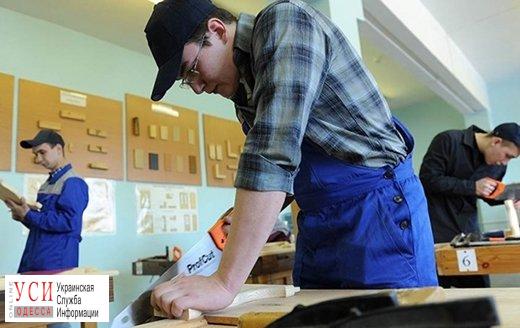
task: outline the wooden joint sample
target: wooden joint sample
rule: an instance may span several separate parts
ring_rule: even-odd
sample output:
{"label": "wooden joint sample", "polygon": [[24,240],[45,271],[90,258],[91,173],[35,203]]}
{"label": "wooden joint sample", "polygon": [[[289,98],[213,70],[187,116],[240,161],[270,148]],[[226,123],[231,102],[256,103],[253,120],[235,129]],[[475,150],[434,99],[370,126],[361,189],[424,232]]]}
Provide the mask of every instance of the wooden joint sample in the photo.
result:
{"label": "wooden joint sample", "polygon": [[78,111],[70,110],[60,110],[60,117],[63,118],[80,121],[85,121],[86,119],[86,114]]}
{"label": "wooden joint sample", "polygon": [[218,144],[216,146],[216,159],[219,160],[223,160],[223,158],[222,145]]}
{"label": "wooden joint sample", "polygon": [[139,136],[140,134],[140,129],[139,118],[137,117],[133,117],[132,120],[132,134],[135,136]]}
{"label": "wooden joint sample", "polygon": [[232,152],[232,148],[230,140],[226,140],[227,156],[230,158],[238,158],[238,156],[237,154]]}
{"label": "wooden joint sample", "polygon": [[189,165],[189,173],[192,174],[197,174],[197,163],[196,156],[191,155],[188,157]]}
{"label": "wooden joint sample", "polygon": [[238,170],[238,166],[233,164],[232,166],[232,164],[228,164],[227,167],[229,170],[236,170],[234,171]]}
{"label": "wooden joint sample", "polygon": [[209,144],[208,146],[209,158],[213,160],[217,159],[216,158],[216,148],[214,144]]}
{"label": "wooden joint sample", "polygon": [[92,128],[88,128],[87,131],[87,133],[88,135],[102,138],[107,138],[107,132],[104,130]]}
{"label": "wooden joint sample", "polygon": [[107,154],[107,151],[105,147],[101,145],[95,145],[89,144],[88,147],[88,151],[91,152]]}
{"label": "wooden joint sample", "polygon": [[50,129],[56,131],[60,131],[61,129],[61,123],[51,121],[39,120],[38,123],[38,128],[43,129]]}
{"label": "wooden joint sample", "polygon": [[169,134],[168,127],[166,126],[160,126],[160,136],[161,140],[168,140],[168,132]]}
{"label": "wooden joint sample", "polygon": [[217,179],[222,180],[226,178],[226,175],[220,173],[220,168],[219,164],[215,164],[214,167],[214,178]]}
{"label": "wooden joint sample", "polygon": [[152,124],[151,126],[150,124],[148,128],[149,136],[151,139],[156,139],[157,137],[157,126]]}
{"label": "wooden joint sample", "polygon": [[74,149],[75,149],[74,144],[74,143],[69,142],[67,146],[69,153],[73,153]]}
{"label": "wooden joint sample", "polygon": [[103,170],[107,170],[109,169],[107,164],[102,162],[91,162],[93,163],[89,163],[88,166],[90,169]]}
{"label": "wooden joint sample", "polygon": [[143,149],[134,149],[133,156],[134,154],[134,168],[137,169],[144,169],[145,164],[144,159],[144,153]]}

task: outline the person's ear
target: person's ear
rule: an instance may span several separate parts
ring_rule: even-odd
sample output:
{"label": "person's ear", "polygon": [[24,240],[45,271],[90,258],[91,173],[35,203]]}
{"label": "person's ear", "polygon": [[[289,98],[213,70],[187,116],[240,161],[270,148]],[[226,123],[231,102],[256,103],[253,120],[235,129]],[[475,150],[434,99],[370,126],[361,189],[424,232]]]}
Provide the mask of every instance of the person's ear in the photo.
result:
{"label": "person's ear", "polygon": [[491,145],[494,146],[500,146],[502,143],[502,138],[494,136],[493,136],[491,141]]}
{"label": "person's ear", "polygon": [[228,42],[229,38],[227,25],[221,20],[217,18],[212,18],[208,20],[207,27],[210,34],[214,34],[218,36],[216,37],[224,42],[224,44]]}

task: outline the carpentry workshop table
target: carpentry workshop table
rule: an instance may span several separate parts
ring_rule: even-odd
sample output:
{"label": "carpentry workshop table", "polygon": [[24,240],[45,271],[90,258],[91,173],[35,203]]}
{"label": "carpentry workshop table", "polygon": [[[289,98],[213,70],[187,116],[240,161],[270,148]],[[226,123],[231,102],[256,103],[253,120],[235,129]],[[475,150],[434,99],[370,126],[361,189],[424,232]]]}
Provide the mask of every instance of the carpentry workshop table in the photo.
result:
{"label": "carpentry workshop table", "polygon": [[[0,328],[42,328],[47,327],[48,323],[44,322],[42,323],[20,322],[5,322],[5,291],[4,280],[3,276],[0,276]],[[109,275],[109,302],[113,302],[114,298],[114,290],[113,277],[119,274],[119,272],[114,270],[108,271],[102,271],[95,268],[76,268],[68,270],[56,274],[63,275],[101,275],[105,274]],[[86,322],[81,324],[81,328],[97,328],[97,323],[93,322]]]}
{"label": "carpentry workshop table", "polygon": [[[285,285],[292,284],[292,271],[294,263],[295,244],[287,242],[272,242],[265,245],[262,250],[257,261],[254,266],[246,283],[263,284],[283,284]],[[133,275],[162,275],[174,262],[168,261],[167,256],[155,256],[141,259],[132,263],[132,269]]]}
{"label": "carpentry workshop table", "polygon": [[[293,296],[285,298],[273,298],[263,299],[228,308],[224,310],[205,314],[203,318],[186,321],[165,319],[138,326],[144,328],[181,327],[185,328],[192,327],[223,327],[236,326],[241,315],[251,312],[278,312],[289,313],[297,304],[309,305],[331,299],[373,294],[389,290],[302,290]],[[500,327],[520,327],[520,288],[493,288],[471,289],[444,289],[437,287],[435,288],[407,289],[396,290],[399,302],[402,305],[438,302],[477,297],[492,296],[495,300],[501,324]]]}
{"label": "carpentry workshop table", "polygon": [[449,243],[435,244],[435,251],[437,266],[437,271],[439,275],[471,275],[494,274],[501,274],[520,273],[520,243],[510,244],[506,242],[499,243],[490,246],[462,247],[452,247]]}

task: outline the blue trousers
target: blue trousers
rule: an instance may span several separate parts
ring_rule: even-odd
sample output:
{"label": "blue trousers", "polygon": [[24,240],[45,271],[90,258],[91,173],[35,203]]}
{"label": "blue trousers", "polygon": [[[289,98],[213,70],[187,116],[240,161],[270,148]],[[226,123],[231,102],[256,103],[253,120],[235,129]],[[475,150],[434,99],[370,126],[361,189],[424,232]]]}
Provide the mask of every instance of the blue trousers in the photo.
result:
{"label": "blue trousers", "polygon": [[373,168],[351,165],[327,155],[305,141],[302,146],[302,159],[299,172],[295,180],[295,198],[301,209],[298,219],[298,233],[293,278],[295,285],[305,288],[407,288],[437,285],[433,240],[426,200],[422,186],[412,167],[413,138],[404,126],[395,119],[394,123],[404,138],[410,153],[405,161],[394,167]]}

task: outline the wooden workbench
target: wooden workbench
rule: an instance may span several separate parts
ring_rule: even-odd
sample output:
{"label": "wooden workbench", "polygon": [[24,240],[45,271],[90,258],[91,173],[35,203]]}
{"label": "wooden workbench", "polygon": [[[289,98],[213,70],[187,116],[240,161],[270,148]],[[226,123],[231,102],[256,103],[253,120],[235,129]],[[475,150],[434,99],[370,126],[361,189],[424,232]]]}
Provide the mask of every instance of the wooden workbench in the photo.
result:
{"label": "wooden workbench", "polygon": [[[274,298],[259,300],[220,311],[207,314],[204,316],[209,325],[201,319],[195,320],[192,324],[175,320],[162,320],[139,326],[143,328],[186,327],[229,327],[236,324],[240,315],[250,312],[281,312],[288,313],[298,304],[308,305],[331,299],[372,294],[381,292],[384,290],[302,290],[294,296],[286,298]],[[417,304],[447,301],[475,297],[492,296],[495,300],[499,317],[501,322],[500,327],[518,327],[520,322],[520,288],[498,288],[476,289],[446,289],[438,288],[398,290],[399,304]]]}
{"label": "wooden workbench", "polygon": [[[435,244],[435,251],[437,266],[437,271],[439,275],[471,275],[494,274],[503,274],[520,273],[520,244],[484,246],[457,248],[452,247],[449,243]],[[459,263],[457,257],[457,251],[474,251],[477,262],[476,271],[465,271],[464,266],[462,272],[459,268]]]}

